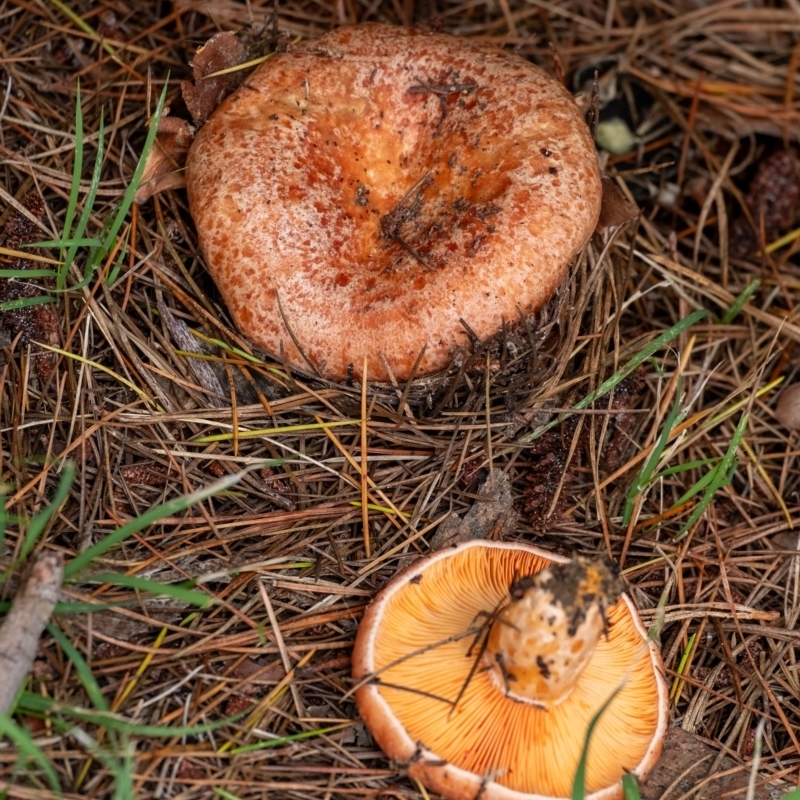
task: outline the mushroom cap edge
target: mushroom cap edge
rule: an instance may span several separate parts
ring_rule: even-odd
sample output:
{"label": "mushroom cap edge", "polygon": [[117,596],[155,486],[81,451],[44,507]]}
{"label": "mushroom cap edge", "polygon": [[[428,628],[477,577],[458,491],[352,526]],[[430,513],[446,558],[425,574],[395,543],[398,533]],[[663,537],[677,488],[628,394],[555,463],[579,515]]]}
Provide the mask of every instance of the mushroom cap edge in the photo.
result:
{"label": "mushroom cap edge", "polygon": [[[392,578],[378,593],[368,606],[358,630],[352,656],[352,673],[354,680],[363,682],[354,693],[360,716],[382,749],[390,759],[405,767],[408,775],[451,800],[568,800],[563,798],[514,790],[493,781],[486,782],[479,776],[444,760],[422,744],[413,740],[393,712],[390,705],[380,693],[377,684],[368,680],[373,671],[375,634],[381,622],[385,606],[394,593],[434,562],[466,548],[485,546],[500,549],[522,549],[556,563],[565,563],[571,559],[535,546],[522,543],[474,540],[444,548],[415,561]],[[633,602],[626,593],[620,597],[628,608],[632,620],[648,649],[656,680],[659,708],[658,722],[647,751],[632,773],[642,781],[660,758],[668,723],[668,693],[661,655],[655,642],[650,640]],[[624,800],[620,782],[586,795],[585,800]]]}

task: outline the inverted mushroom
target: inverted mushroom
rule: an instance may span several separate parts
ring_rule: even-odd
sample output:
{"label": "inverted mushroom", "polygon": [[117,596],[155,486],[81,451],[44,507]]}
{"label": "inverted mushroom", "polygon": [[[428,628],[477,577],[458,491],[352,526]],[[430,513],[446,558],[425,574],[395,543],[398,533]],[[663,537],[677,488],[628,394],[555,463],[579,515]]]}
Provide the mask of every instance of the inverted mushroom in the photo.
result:
{"label": "inverted mushroom", "polygon": [[424,348],[417,376],[447,367],[454,348],[469,344],[465,324],[482,340],[501,330],[503,322],[539,310],[561,283],[571,258],[583,247],[597,223],[602,193],[596,153],[585,122],[568,91],[541,70],[521,58],[475,41],[384,25],[346,26],[272,56],[214,113],[193,142],[186,165],[189,202],[209,270],[240,329],[257,344],[301,367],[308,360],[327,377],[342,379],[354,363],[357,375],[366,356],[369,377],[406,379]]}
{"label": "inverted mushroom", "polygon": [[569,797],[590,721],[604,703],[620,689],[600,719],[591,740],[586,776],[587,800],[615,800],[622,797],[621,778],[628,771],[643,779],[659,757],[667,721],[667,695],[660,655],[646,633],[616,573],[601,562],[581,559],[572,562],[528,545],[473,541],[434,553],[401,572],[374,599],[361,622],[353,654],[353,676],[360,684],[355,694],[360,714],[382,749],[423,784],[453,800],[546,800]]}

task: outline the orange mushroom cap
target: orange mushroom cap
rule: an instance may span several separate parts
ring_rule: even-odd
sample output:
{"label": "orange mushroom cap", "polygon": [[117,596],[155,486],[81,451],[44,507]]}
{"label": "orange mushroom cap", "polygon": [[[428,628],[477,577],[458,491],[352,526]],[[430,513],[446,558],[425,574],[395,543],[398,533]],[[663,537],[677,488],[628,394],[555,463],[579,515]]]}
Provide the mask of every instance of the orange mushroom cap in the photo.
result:
{"label": "orange mushroom cap", "polygon": [[621,580],[601,562],[577,559],[573,562],[530,546],[478,540],[445,549],[417,562],[394,578],[372,601],[360,626],[353,654],[353,676],[360,684],[355,693],[360,715],[388,757],[405,765],[409,775],[452,800],[550,800],[569,797],[590,721],[614,692],[620,690],[600,718],[589,746],[586,778],[587,800],[615,800],[622,797],[621,778],[627,771],[643,778],[659,758],[669,711],[660,652],[648,637],[628,596],[619,593]]}
{"label": "orange mushroom cap", "polygon": [[600,210],[601,184],[596,151],[587,127],[571,96],[558,82],[524,59],[472,40],[379,24],[344,26],[316,39],[291,46],[267,60],[219,107],[198,134],[187,157],[187,186],[190,206],[208,268],[240,329],[260,346],[302,367],[307,357],[322,374],[342,380],[353,363],[358,374],[366,357],[369,377],[407,379],[424,348],[418,376],[448,367],[453,349],[470,344],[464,323],[481,339],[494,335],[506,320],[539,310],[563,280],[568,264],[594,231]]}

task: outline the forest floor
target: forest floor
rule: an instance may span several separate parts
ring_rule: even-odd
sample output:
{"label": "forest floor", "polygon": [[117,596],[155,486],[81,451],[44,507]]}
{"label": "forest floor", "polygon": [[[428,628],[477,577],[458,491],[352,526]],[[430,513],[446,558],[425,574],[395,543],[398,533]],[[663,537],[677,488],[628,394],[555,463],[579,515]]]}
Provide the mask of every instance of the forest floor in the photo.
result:
{"label": "forest floor", "polygon": [[[800,149],[800,8],[796,1],[470,0],[295,0],[274,5],[260,0],[3,0],[0,4],[0,244],[13,252],[32,242],[56,241],[30,251],[45,261],[4,254],[0,282],[2,310],[2,598],[6,608],[36,556],[56,553],[66,561],[64,589],[0,745],[0,789],[12,798],[426,798],[426,792],[383,755],[359,720],[351,695],[350,655],[359,619],[370,599],[410,556],[428,553],[437,523],[487,501],[483,488],[492,469],[507,475],[517,525],[510,537],[566,555],[605,553],[620,564],[646,626],[660,621],[660,644],[669,686],[671,724],[690,738],[668,744],[663,759],[675,777],[647,790],[647,798],[744,797],[748,776],[755,776],[754,798],[781,795],[797,784],[800,765],[800,448],[789,418],[800,359]],[[162,91],[172,119],[191,119],[181,91],[198,48],[220,30],[240,31],[251,56],[356,20],[422,25],[504,46],[560,77],[586,111],[599,106],[597,137],[602,169],[638,213],[624,224],[594,236],[572,267],[569,280],[542,313],[460,353],[449,371],[405,385],[334,383],[257,350],[238,334],[204,266],[183,188],[130,203],[136,171]],[[739,781],[710,791],[704,777],[722,772]]]}

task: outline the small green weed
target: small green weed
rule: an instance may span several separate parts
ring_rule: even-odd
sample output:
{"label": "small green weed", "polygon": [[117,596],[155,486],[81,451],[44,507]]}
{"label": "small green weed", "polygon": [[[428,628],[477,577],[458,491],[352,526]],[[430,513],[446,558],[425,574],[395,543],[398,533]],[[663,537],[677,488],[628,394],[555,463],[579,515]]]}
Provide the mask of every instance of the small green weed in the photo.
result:
{"label": "small green weed", "polygon": [[[29,691],[20,691],[13,714],[0,715],[0,735],[11,741],[18,751],[21,771],[28,763],[37,766],[52,789],[60,793],[61,788],[55,769],[29,732],[15,721],[14,714],[47,719],[56,731],[73,737],[114,776],[115,798],[127,800],[135,796],[133,785],[132,737],[196,736],[229,724],[245,713],[204,725],[173,727],[138,724],[113,711],[90,667],[79,650],[56,624],[51,623],[47,629],[78,676],[92,708],[78,708]],[[205,609],[214,602],[207,593],[185,584],[168,585],[135,576],[112,573],[101,573],[80,579],[77,574],[91,567],[96,561],[133,534],[166,517],[184,511],[203,500],[226,491],[257,466],[253,466],[241,472],[227,476],[193,493],[155,507],[121,527],[66,564],[65,577],[75,584],[95,583],[116,585],[167,597]],[[19,544],[14,560],[1,576],[3,581],[21,566],[25,559],[44,537],[49,523],[68,497],[75,473],[74,465],[66,462],[51,502],[25,525],[20,525]],[[55,613],[95,611],[114,606],[86,603],[59,603]],[[8,525],[13,521],[6,512],[5,496],[0,493],[0,543],[5,539]],[[300,738],[327,733],[328,729],[306,733]],[[81,726],[95,726],[94,737]],[[0,611],[6,611],[10,604],[4,603]],[[92,762],[86,761],[85,771]]]}
{"label": "small green weed", "polygon": [[[687,316],[649,343],[631,358],[628,362],[605,381],[593,392],[587,395],[575,404],[575,410],[587,409],[598,399],[609,392],[631,374],[643,363],[664,346],[668,344],[693,325],[708,316],[709,312],[704,309],[700,309]],[[539,427],[519,440],[525,443],[532,442],[572,415],[568,412]]]}

